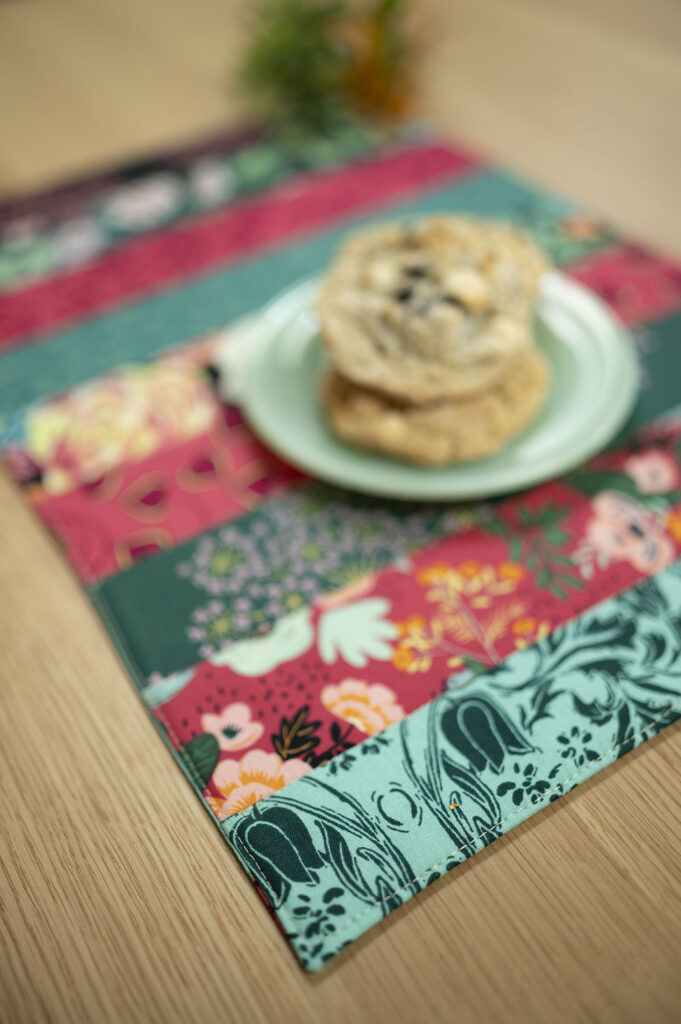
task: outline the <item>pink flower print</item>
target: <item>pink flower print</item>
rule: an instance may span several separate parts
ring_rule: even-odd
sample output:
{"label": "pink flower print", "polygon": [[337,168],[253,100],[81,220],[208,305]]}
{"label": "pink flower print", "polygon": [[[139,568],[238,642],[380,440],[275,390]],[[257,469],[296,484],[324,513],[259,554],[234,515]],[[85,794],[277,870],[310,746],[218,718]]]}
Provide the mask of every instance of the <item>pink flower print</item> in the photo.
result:
{"label": "pink flower print", "polygon": [[336,685],[328,685],[323,688],[320,695],[321,702],[331,713],[345,720],[367,735],[374,735],[405,717],[405,710],[397,703],[395,692],[382,684],[369,684],[362,680],[349,678]]}
{"label": "pink flower print", "polygon": [[243,749],[258,741],[264,732],[264,724],[251,720],[251,709],[244,703],[238,702],[226,706],[220,714],[204,714],[201,719],[203,731],[212,734],[217,738],[221,751],[234,751]]}
{"label": "pink flower print", "polygon": [[278,755],[260,750],[252,750],[238,761],[231,759],[221,761],[217,766],[211,780],[221,794],[221,798],[208,797],[208,803],[220,821],[249,807],[307,774],[312,768],[300,759],[294,758],[283,761]]}
{"label": "pink flower print", "polygon": [[630,456],[626,461],[624,467],[628,475],[634,480],[639,491],[643,494],[652,494],[670,492],[677,484],[677,470],[674,461],[669,454],[661,451],[652,450]]}
{"label": "pink flower print", "polygon": [[611,560],[625,560],[640,572],[651,575],[664,569],[672,562],[674,555],[673,545],[654,517],[648,514],[641,504],[626,495],[612,491],[606,491],[596,496],[592,503],[594,515],[587,524],[586,535],[596,551]]}

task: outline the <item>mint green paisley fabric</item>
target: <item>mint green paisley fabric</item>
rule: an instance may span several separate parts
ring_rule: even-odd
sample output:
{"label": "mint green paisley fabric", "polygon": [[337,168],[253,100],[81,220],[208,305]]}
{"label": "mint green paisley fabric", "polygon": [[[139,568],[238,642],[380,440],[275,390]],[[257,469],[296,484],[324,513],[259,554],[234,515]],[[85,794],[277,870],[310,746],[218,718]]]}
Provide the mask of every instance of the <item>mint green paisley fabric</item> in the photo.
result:
{"label": "mint green paisley fabric", "polygon": [[239,859],[267,895],[304,967],[314,972],[382,917],[507,831],[681,717],[681,562],[666,572],[584,614],[533,647],[517,653],[491,671],[460,682],[461,674],[452,678],[452,689],[399,723],[226,822],[221,826]]}

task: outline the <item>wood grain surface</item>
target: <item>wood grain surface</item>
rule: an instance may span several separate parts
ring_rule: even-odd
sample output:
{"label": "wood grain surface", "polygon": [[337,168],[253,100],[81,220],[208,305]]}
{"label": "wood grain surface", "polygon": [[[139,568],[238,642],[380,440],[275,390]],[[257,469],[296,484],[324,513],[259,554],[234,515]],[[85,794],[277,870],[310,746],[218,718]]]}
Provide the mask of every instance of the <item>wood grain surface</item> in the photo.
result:
{"label": "wood grain surface", "polygon": [[[333,1022],[386,1020],[451,1022],[681,1021],[681,727],[673,727],[463,865],[362,938],[319,976],[305,976],[149,722],[87,601],[56,548],[8,480],[0,476],[0,763],[2,794],[0,829],[0,1020],[8,1022]],[[430,48],[422,72],[422,106],[447,133],[468,139],[518,170],[594,204],[645,240],[681,253],[677,171],[681,154],[681,8],[672,0],[557,4],[532,0],[471,4],[431,0],[421,5]],[[20,0],[0,4],[0,185],[6,192],[81,171],[207,130],[239,115],[238,103],[224,86],[240,39],[237,0],[178,1]]]}

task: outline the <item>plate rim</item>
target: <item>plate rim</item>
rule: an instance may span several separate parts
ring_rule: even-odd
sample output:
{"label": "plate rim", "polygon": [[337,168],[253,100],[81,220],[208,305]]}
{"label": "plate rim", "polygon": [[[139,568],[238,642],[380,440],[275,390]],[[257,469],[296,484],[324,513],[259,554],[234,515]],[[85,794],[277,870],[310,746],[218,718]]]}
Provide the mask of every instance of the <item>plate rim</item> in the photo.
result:
{"label": "plate rim", "polygon": [[[341,470],[328,469],[313,458],[302,456],[279,443],[266,415],[262,415],[257,396],[258,365],[264,354],[291,325],[295,319],[309,308],[321,281],[321,275],[308,276],[281,292],[262,310],[259,328],[245,362],[238,399],[245,417],[258,437],[290,464],[315,478],[347,490],[395,500],[447,502],[481,500],[521,491],[564,475],[604,448],[631,413],[638,395],[638,355],[632,335],[603,300],[583,284],[554,269],[545,273],[540,280],[540,303],[558,299],[564,304],[566,294],[592,318],[595,314],[618,342],[622,359],[617,371],[619,384],[615,400],[593,430],[548,466],[545,460],[521,473],[517,466],[491,486],[457,486],[453,477],[451,488],[439,478],[435,486],[428,488],[427,479],[432,468],[407,465],[411,470],[424,471],[423,488],[395,486],[388,481],[368,484]],[[399,465],[399,460],[375,452],[368,455],[383,462],[392,469]],[[352,465],[352,456],[363,458],[365,454],[345,444]],[[455,474],[458,466],[434,467],[436,473],[449,469]]]}

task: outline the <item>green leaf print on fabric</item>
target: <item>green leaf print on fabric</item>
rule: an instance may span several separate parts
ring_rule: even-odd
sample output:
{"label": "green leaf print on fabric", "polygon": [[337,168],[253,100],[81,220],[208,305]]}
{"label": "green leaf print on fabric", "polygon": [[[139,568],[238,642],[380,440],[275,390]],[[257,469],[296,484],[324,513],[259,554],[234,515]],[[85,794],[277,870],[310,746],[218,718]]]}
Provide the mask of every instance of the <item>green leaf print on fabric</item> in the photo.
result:
{"label": "green leaf print on fabric", "polygon": [[509,506],[510,518],[497,517],[481,523],[482,528],[505,539],[508,544],[509,559],[527,566],[533,573],[537,588],[550,590],[556,597],[565,598],[567,588],[582,589],[583,582],[571,559],[565,552],[564,547],[570,538],[561,525],[571,512],[568,508],[557,508],[548,504],[534,510],[524,505]]}
{"label": "green leaf print on fabric", "polygon": [[202,786],[207,786],[218,762],[220,753],[218,740],[212,733],[204,733],[195,737],[179,750],[180,755],[192,770],[192,774],[196,775]]}
{"label": "green leaf print on fabric", "polygon": [[527,754],[533,749],[515,727],[502,708],[486,697],[479,695],[463,699],[442,716],[441,729],[449,743],[463,754],[478,772],[488,768],[497,773],[501,771],[507,754]]}
{"label": "green leaf print on fabric", "polygon": [[264,890],[304,967],[316,971],[375,922],[455,866],[543,807],[681,717],[681,562],[656,577],[598,606],[484,674],[470,675],[466,687],[446,692],[399,723],[223,823],[223,830],[241,861]]}

